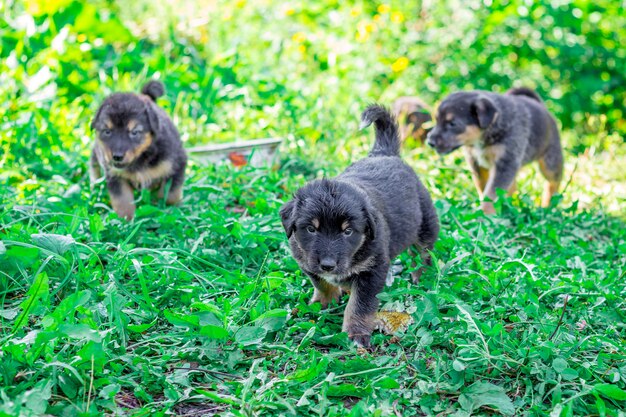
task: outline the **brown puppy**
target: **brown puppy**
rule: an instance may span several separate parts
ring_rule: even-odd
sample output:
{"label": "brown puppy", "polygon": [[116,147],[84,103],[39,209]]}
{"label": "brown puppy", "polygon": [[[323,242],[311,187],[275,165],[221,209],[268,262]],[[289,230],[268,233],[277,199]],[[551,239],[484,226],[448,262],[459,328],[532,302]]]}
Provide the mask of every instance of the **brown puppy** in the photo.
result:
{"label": "brown puppy", "polygon": [[182,200],[182,189],[187,158],[177,130],[171,120],[154,101],[165,93],[163,86],[159,81],[150,81],[143,87],[141,95],[130,93],[115,93],[108,97],[100,107],[90,126],[96,131],[96,139],[90,161],[90,176],[92,184],[104,173],[113,209],[119,216],[129,220],[133,218],[135,213],[134,189],[158,189],[159,198],[163,198],[169,183],[169,192],[166,198],[167,204],[174,204]]}
{"label": "brown puppy", "polygon": [[431,113],[427,104],[417,97],[408,96],[401,97],[394,101],[392,108],[393,113],[399,123],[400,133],[400,137],[402,141],[411,136],[423,143],[426,139],[428,133],[430,129],[424,127],[424,124],[432,121]]}
{"label": "brown puppy", "polygon": [[536,92],[527,88],[515,88],[502,95],[484,91],[457,92],[446,97],[438,108],[437,124],[428,136],[427,143],[441,154],[447,154],[464,145],[465,154],[481,199],[486,197],[491,201],[482,201],[481,206],[486,215],[495,212],[492,202],[496,199],[496,189],[500,188],[512,193],[515,188],[515,178],[520,167],[533,161],[538,161],[541,172],[547,180],[542,199],[542,206],[549,206],[553,194],[557,192],[563,174],[563,156],[558,129],[555,121]]}

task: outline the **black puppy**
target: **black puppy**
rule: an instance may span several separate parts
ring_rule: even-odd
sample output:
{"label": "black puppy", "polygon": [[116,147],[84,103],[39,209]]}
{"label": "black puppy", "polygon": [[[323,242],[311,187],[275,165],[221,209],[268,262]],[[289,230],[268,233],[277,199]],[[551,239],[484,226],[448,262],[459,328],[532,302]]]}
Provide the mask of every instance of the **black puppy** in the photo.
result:
{"label": "black puppy", "polygon": [[511,89],[504,95],[483,91],[456,92],[446,97],[438,108],[437,124],[428,136],[427,143],[441,154],[447,154],[458,148],[463,146],[480,198],[488,197],[491,201],[482,201],[482,209],[487,215],[495,212],[492,201],[496,198],[496,189],[500,188],[512,193],[515,189],[515,178],[520,167],[533,161],[538,161],[541,172],[547,180],[541,201],[544,207],[549,205],[553,194],[557,192],[563,173],[563,154],[556,122],[537,93],[530,89],[522,87]]}
{"label": "black puppy", "polygon": [[182,145],[178,131],[169,117],[154,101],[165,93],[163,85],[157,81],[150,81],[142,89],[142,95],[130,93],[115,93],[108,97],[100,107],[90,126],[97,132],[96,142],[90,158],[90,174],[92,185],[104,172],[113,208],[119,216],[131,220],[135,214],[134,190],[143,188],[158,189],[159,198],[163,198],[168,182],[172,181],[166,199],[167,204],[175,204],[181,200],[187,157]]}
{"label": "black puppy", "polygon": [[[372,105],[362,113],[362,126],[366,127],[375,122],[376,140],[368,157],[355,163],[336,178],[312,181],[297,191],[293,199],[281,208],[280,213],[293,255],[302,269],[310,278],[315,288],[311,302],[320,302],[325,307],[333,300],[338,300],[343,290],[350,291],[350,298],[344,314],[343,330],[360,346],[369,346],[371,334],[375,324],[374,319],[379,303],[376,295],[383,289],[391,260],[412,245],[416,245],[424,264],[430,265],[430,252],[438,236],[439,226],[437,215],[428,192],[414,172],[399,156],[398,127],[392,115],[382,106]],[[414,279],[418,280],[423,268],[419,269]]]}

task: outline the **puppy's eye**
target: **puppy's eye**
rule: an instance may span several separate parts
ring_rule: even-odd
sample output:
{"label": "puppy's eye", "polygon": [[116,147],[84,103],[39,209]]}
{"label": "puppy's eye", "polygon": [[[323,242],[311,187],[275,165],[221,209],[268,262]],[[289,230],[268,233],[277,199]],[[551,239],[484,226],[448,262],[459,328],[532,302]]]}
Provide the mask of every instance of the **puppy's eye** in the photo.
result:
{"label": "puppy's eye", "polygon": [[351,228],[346,228],[343,233],[345,237],[351,236],[353,233],[353,229]]}
{"label": "puppy's eye", "polygon": [[111,129],[104,129],[101,131],[101,135],[106,137],[110,136],[112,132]]}
{"label": "puppy's eye", "polygon": [[450,127],[455,127],[457,124],[455,120],[449,120],[448,122],[447,120],[447,125]]}
{"label": "puppy's eye", "polygon": [[315,227],[310,225],[306,227],[307,232],[314,234],[316,231]]}
{"label": "puppy's eye", "polygon": [[142,131],[137,129],[133,130],[130,133],[131,138],[135,139],[140,137],[139,136],[141,135]]}

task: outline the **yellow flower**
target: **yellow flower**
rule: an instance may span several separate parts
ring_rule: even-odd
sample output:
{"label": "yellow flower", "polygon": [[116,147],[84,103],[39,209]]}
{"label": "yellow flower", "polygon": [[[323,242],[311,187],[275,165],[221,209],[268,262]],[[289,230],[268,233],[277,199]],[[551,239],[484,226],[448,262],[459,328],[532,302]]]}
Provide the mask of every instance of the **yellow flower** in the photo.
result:
{"label": "yellow flower", "polygon": [[409,63],[409,62],[408,58],[404,57],[399,57],[391,66],[391,68],[393,72],[400,72],[404,70],[408,67]]}
{"label": "yellow flower", "polygon": [[292,41],[296,42],[297,43],[301,43],[305,41],[306,39],[306,34],[302,32],[296,32],[292,37]]}
{"label": "yellow flower", "polygon": [[301,44],[301,45],[298,46],[298,51],[304,55],[306,52],[306,46]]}
{"label": "yellow flower", "polygon": [[391,18],[392,22],[397,23],[402,23],[405,19],[403,13],[399,12],[394,12],[391,14]]}
{"label": "yellow flower", "polygon": [[351,9],[350,14],[353,17],[357,17],[360,13],[361,15],[362,10],[360,6],[356,6]]}
{"label": "yellow flower", "polygon": [[377,9],[378,13],[383,14],[389,13],[391,9],[391,7],[387,4],[380,4]]}
{"label": "yellow flower", "polygon": [[362,42],[363,42],[369,38],[369,34],[373,32],[375,28],[374,24],[365,20],[361,20],[357,25],[357,32],[356,37],[357,41]]}
{"label": "yellow flower", "polygon": [[237,0],[235,4],[235,5],[237,8],[241,8],[246,5],[246,0]]}
{"label": "yellow flower", "polygon": [[286,16],[290,16],[294,14],[295,14],[295,9],[291,8],[287,8],[284,12],[284,13]]}

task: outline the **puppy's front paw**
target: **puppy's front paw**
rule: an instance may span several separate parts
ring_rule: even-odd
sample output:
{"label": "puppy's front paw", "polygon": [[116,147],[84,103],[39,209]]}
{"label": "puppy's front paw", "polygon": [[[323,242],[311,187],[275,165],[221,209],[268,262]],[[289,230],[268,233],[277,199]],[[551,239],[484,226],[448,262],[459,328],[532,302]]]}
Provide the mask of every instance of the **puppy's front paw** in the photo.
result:
{"label": "puppy's front paw", "polygon": [[369,334],[352,334],[348,333],[350,339],[354,342],[358,349],[359,348],[369,348],[370,346],[371,335]]}
{"label": "puppy's front paw", "polygon": [[485,215],[493,215],[496,213],[495,208],[492,202],[484,201],[481,204],[481,208]]}
{"label": "puppy's front paw", "polygon": [[315,288],[313,296],[308,304],[312,304],[318,302],[319,302],[324,309],[328,307],[329,304],[334,300],[337,304],[342,294],[342,289],[335,287],[331,287],[334,288],[331,292],[329,287],[329,292],[325,293]]}

